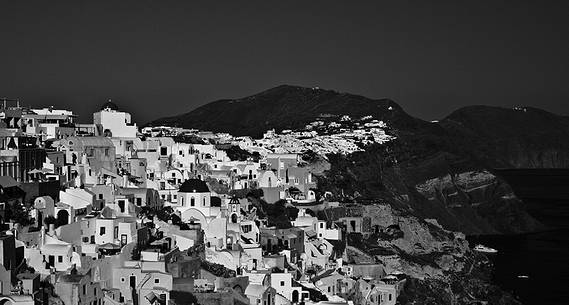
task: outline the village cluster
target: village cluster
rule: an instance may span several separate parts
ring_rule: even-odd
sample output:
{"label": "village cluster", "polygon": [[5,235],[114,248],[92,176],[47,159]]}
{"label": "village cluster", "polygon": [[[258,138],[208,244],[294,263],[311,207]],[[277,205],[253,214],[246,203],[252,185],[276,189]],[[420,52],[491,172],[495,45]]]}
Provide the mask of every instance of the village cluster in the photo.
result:
{"label": "village cluster", "polygon": [[[335,152],[349,153],[361,149],[358,143],[385,142],[392,138],[384,133],[385,124],[370,117],[353,120],[345,115],[336,121],[318,120],[299,131],[268,132],[260,139],[165,127],[140,129],[132,120],[129,113],[121,112],[111,101],[94,114],[92,124],[78,124],[72,111],[49,108],[33,109],[4,103],[0,109],[0,281],[0,304],[134,304],[241,304],[264,305],[301,304],[394,304],[405,280],[401,273],[387,274],[380,263],[359,260],[348,255],[346,233],[370,233],[369,219],[356,208],[343,207],[316,194],[316,180],[309,167],[302,166],[301,154],[309,150],[319,154]],[[232,146],[255,157],[232,158]]]}
{"label": "village cluster", "polygon": [[248,136],[235,137],[225,133],[203,133],[196,130],[187,130],[165,126],[155,127],[146,127],[142,129],[143,133],[154,136],[163,135],[177,135],[186,133],[193,134],[199,133],[201,137],[214,138],[218,141],[235,145],[252,153],[258,153],[262,156],[274,153],[295,153],[300,154],[311,151],[324,157],[328,154],[347,154],[363,150],[364,146],[374,143],[382,144],[394,139],[394,136],[386,134],[387,125],[382,121],[375,119],[371,116],[366,116],[354,119],[347,115],[337,116],[322,114],[319,119],[298,130],[284,130],[278,133],[273,129],[266,132],[261,139],[254,139]]}

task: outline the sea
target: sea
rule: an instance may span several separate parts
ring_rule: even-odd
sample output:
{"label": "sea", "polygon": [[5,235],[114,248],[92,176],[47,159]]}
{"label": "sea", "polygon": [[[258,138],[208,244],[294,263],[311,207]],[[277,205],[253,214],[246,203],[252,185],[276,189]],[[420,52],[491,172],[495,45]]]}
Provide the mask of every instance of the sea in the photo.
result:
{"label": "sea", "polygon": [[[544,198],[535,195],[535,189],[532,189],[532,198],[522,198],[527,207],[529,213],[548,227],[546,231],[531,234],[500,236],[471,236],[468,238],[473,247],[477,242],[496,249],[499,253],[488,256],[494,263],[493,281],[505,290],[510,292],[514,295],[524,304],[569,304],[569,199],[564,195],[557,197],[544,185]],[[522,183],[511,183],[516,193],[527,195],[520,187],[532,182],[527,180]],[[537,179],[523,174],[515,179]],[[567,189],[569,189],[569,176],[560,179],[565,180]],[[505,180],[511,180],[510,176]]]}

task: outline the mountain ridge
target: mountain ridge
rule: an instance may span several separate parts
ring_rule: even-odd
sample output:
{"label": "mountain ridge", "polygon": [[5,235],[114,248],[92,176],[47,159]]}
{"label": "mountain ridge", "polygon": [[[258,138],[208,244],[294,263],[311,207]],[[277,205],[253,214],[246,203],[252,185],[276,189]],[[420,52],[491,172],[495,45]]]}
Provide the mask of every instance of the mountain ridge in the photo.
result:
{"label": "mountain ridge", "polygon": [[166,125],[220,132],[227,132],[237,136],[247,135],[259,138],[268,130],[299,129],[322,116],[335,116],[348,115],[355,117],[372,116],[387,123],[390,133],[396,136],[404,147],[400,151],[400,158],[404,160],[420,159],[443,152],[466,158],[482,167],[493,168],[562,168],[569,167],[569,117],[557,115],[535,107],[519,107],[509,108],[481,105],[473,105],[460,108],[438,121],[429,122],[409,115],[399,104],[388,98],[372,99],[359,95],[316,88],[309,88],[291,85],[281,85],[256,94],[236,99],[222,99],[205,104],[183,114],[154,120],[146,126]]}
{"label": "mountain ridge", "polygon": [[219,132],[229,132],[235,135],[261,136],[266,130],[273,128],[277,130],[301,128],[321,115],[350,115],[359,116],[372,115],[377,119],[395,119],[394,123],[408,128],[428,124],[428,122],[410,116],[394,101],[386,98],[380,99],[371,99],[364,96],[321,89],[287,85],[282,85],[261,92],[257,94],[237,99],[220,99],[198,107],[189,112],[180,115],[158,119],[148,123],[147,126],[170,125],[187,128],[194,128]]}

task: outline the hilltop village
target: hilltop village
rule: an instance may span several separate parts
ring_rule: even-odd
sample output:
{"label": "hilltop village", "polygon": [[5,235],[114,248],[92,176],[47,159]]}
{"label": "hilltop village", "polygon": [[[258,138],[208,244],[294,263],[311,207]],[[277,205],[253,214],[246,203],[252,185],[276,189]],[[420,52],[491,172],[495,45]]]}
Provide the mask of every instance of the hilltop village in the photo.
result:
{"label": "hilltop village", "polygon": [[[94,115],[92,124],[78,124],[72,111],[49,108],[37,109],[4,105],[0,110],[0,304],[135,304],[236,304],[269,305],[294,304],[395,304],[407,280],[406,268],[395,252],[384,251],[373,256],[348,245],[348,235],[368,236],[374,234],[394,237],[416,224],[404,221],[398,226],[396,217],[378,208],[336,202],[317,192],[317,180],[304,158],[308,154],[351,153],[362,149],[364,144],[389,142],[393,137],[386,134],[386,124],[371,117],[356,118],[323,116],[301,130],[269,131],[260,139],[169,127],[138,127],[128,114],[109,101]],[[429,247],[448,248],[448,243],[428,239]],[[388,218],[370,217],[373,211]],[[421,277],[422,270],[415,270],[414,276]],[[400,243],[398,247],[404,250],[407,245]]]}

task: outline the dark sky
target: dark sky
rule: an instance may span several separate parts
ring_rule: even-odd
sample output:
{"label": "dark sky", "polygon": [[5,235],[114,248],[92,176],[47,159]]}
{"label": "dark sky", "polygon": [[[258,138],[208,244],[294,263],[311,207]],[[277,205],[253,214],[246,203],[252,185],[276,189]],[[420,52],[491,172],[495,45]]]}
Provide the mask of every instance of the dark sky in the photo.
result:
{"label": "dark sky", "polygon": [[0,8],[0,97],[19,98],[27,105],[70,108],[80,115],[82,121],[90,121],[93,112],[109,98],[132,113],[139,125],[157,117],[182,113],[215,99],[244,97],[281,84],[313,86],[364,95],[373,98],[389,97],[395,100],[411,114],[428,120],[441,118],[461,106],[473,104],[537,106],[560,114],[569,114],[569,20],[564,2],[474,1],[470,5],[429,1],[301,1],[152,1],[19,1],[1,1]]}

